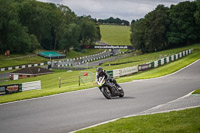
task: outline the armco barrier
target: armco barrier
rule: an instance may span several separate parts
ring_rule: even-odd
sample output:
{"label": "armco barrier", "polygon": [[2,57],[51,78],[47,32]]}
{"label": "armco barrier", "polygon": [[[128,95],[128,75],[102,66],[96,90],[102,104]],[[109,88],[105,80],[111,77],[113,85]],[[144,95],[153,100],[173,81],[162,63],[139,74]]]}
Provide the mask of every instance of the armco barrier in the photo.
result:
{"label": "armco barrier", "polygon": [[151,63],[153,65],[152,68],[155,68],[163,65],[171,62],[179,59],[183,57],[192,53],[192,50],[190,49],[188,50],[187,50],[180,52],[177,54],[172,55],[168,57],[162,58],[158,60]]}
{"label": "armco barrier", "polygon": [[132,66],[134,67],[129,67],[121,69],[120,77],[121,76],[130,75],[131,74],[139,72],[138,71],[138,66]]}
{"label": "armco barrier", "polygon": [[22,65],[10,67],[2,68],[0,68],[0,71],[15,70],[14,69],[26,68],[30,67],[39,66],[47,65],[49,63],[47,62],[43,62],[45,63],[34,64]]}
{"label": "armco barrier", "polygon": [[134,67],[129,67],[121,69],[117,69],[113,70],[113,77],[116,78],[123,76],[129,75],[135,73],[139,72],[138,71],[138,66],[132,66]]}
{"label": "armco barrier", "polygon": [[188,50],[187,50],[180,52],[177,54],[162,58],[156,61],[150,62],[152,63],[147,63],[137,66],[130,67],[121,69],[118,69],[112,70],[113,74],[113,77],[116,78],[123,76],[125,76],[133,73],[137,73],[138,71],[142,71],[147,70],[151,68],[155,68],[171,62],[172,61],[178,60],[179,59],[183,57],[192,53],[192,50],[190,49]]}
{"label": "armco barrier", "polygon": [[150,64],[146,64],[138,65],[138,71],[145,71],[151,68],[152,68],[152,63],[148,63]]}

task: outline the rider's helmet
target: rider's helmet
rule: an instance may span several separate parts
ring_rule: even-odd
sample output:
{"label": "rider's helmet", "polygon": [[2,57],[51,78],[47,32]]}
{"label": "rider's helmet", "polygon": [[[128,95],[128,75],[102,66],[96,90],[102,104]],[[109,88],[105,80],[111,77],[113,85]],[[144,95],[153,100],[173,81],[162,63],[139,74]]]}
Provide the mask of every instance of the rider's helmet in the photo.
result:
{"label": "rider's helmet", "polygon": [[98,67],[96,71],[97,71],[98,75],[99,74],[103,71],[103,68],[102,67]]}

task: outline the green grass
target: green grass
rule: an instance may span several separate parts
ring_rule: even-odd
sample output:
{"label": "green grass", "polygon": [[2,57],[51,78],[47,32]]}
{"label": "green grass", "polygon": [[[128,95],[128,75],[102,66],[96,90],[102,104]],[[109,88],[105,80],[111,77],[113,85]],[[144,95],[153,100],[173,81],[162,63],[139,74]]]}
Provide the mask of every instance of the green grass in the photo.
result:
{"label": "green grass", "polygon": [[0,62],[0,67],[4,67],[15,66],[19,65],[28,64],[41,63],[47,61],[47,59],[37,56],[33,57],[27,57],[16,59],[9,59],[9,57],[0,56],[0,60],[1,64]]}
{"label": "green grass", "polygon": [[[33,81],[41,80],[42,86],[42,90],[38,90],[32,91],[22,92],[14,94],[2,96],[0,96],[0,103],[10,102],[13,101],[25,99],[38,97],[56,94],[66,92],[72,91],[89,88],[96,86],[92,84],[88,85],[84,85],[80,87],[78,85],[78,76],[80,71],[66,72],[68,71],[62,70],[56,70],[55,73],[47,75],[40,76],[32,78],[23,79],[15,81],[9,81],[4,83],[0,83],[0,85],[8,84],[21,83]],[[189,47],[185,47],[176,49],[163,51],[159,53],[151,53],[143,55],[128,57],[129,58],[133,60],[136,58],[137,60],[140,59],[141,61],[140,63],[151,61],[153,59],[158,57],[159,58],[160,53],[167,54],[173,53],[177,53],[183,50],[183,49],[194,48],[193,53],[177,61],[168,64],[158,68],[149,70],[142,73],[135,74],[130,76],[124,77],[117,79],[118,82],[124,82],[131,81],[137,79],[152,78],[162,76],[176,71],[186,66],[199,59],[200,59],[200,44],[196,44]],[[119,65],[102,67],[106,69],[104,70],[109,70],[127,67],[136,65],[138,62],[135,65],[134,63]],[[58,88],[58,78],[60,77],[63,79],[74,81],[77,81],[72,83],[63,84],[61,88]],[[90,70],[85,70],[88,71],[95,72],[95,69],[88,69]]]}
{"label": "green grass", "polygon": [[114,45],[131,45],[130,40],[130,28],[129,26],[125,26],[109,25],[100,25],[101,33],[102,36],[101,41],[102,41],[109,44]]}
{"label": "green grass", "polygon": [[91,128],[84,130],[76,132],[78,133],[164,133],[162,132],[169,133],[199,133],[200,131],[200,107],[197,108],[189,109],[181,111],[175,111],[167,113],[163,113],[150,115],[138,116],[127,118],[123,118],[116,121],[105,124],[92,128]]}
{"label": "green grass", "polygon": [[192,93],[195,94],[200,94],[200,88],[196,90]]}
{"label": "green grass", "polygon": [[77,52],[73,50],[72,50],[68,53],[66,54],[67,58],[75,58],[79,57],[86,56],[98,53],[105,51],[101,49],[85,49],[81,52]]}

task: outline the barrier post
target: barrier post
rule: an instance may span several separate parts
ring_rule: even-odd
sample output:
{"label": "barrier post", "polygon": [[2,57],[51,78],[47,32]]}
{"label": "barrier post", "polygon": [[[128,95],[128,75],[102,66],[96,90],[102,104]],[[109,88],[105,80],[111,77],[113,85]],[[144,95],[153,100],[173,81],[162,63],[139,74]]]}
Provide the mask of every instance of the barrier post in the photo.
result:
{"label": "barrier post", "polygon": [[151,62],[151,68],[154,68],[154,62]]}
{"label": "barrier post", "polygon": [[80,72],[79,74],[79,87],[80,85]]}
{"label": "barrier post", "polygon": [[109,77],[113,78],[113,70],[109,70],[111,71],[107,71],[107,73],[111,76]]}
{"label": "barrier post", "polygon": [[61,77],[59,77],[59,88],[61,88]]}

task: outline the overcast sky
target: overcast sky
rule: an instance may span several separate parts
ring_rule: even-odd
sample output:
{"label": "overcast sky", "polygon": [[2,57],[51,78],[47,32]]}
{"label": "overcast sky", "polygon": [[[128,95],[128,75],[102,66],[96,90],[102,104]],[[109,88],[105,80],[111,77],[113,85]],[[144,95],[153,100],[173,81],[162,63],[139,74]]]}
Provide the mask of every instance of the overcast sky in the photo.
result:
{"label": "overcast sky", "polygon": [[[94,18],[101,19],[103,19],[111,17],[116,17],[130,21],[133,19],[137,19],[142,18],[149,12],[153,10],[158,6],[156,5],[162,4],[169,7],[172,4],[176,4],[183,1],[187,1],[185,0],[39,0],[37,1],[49,2],[57,4],[62,4],[67,6],[79,16],[88,15],[86,16],[90,15]],[[189,0],[192,1],[194,0]]]}

